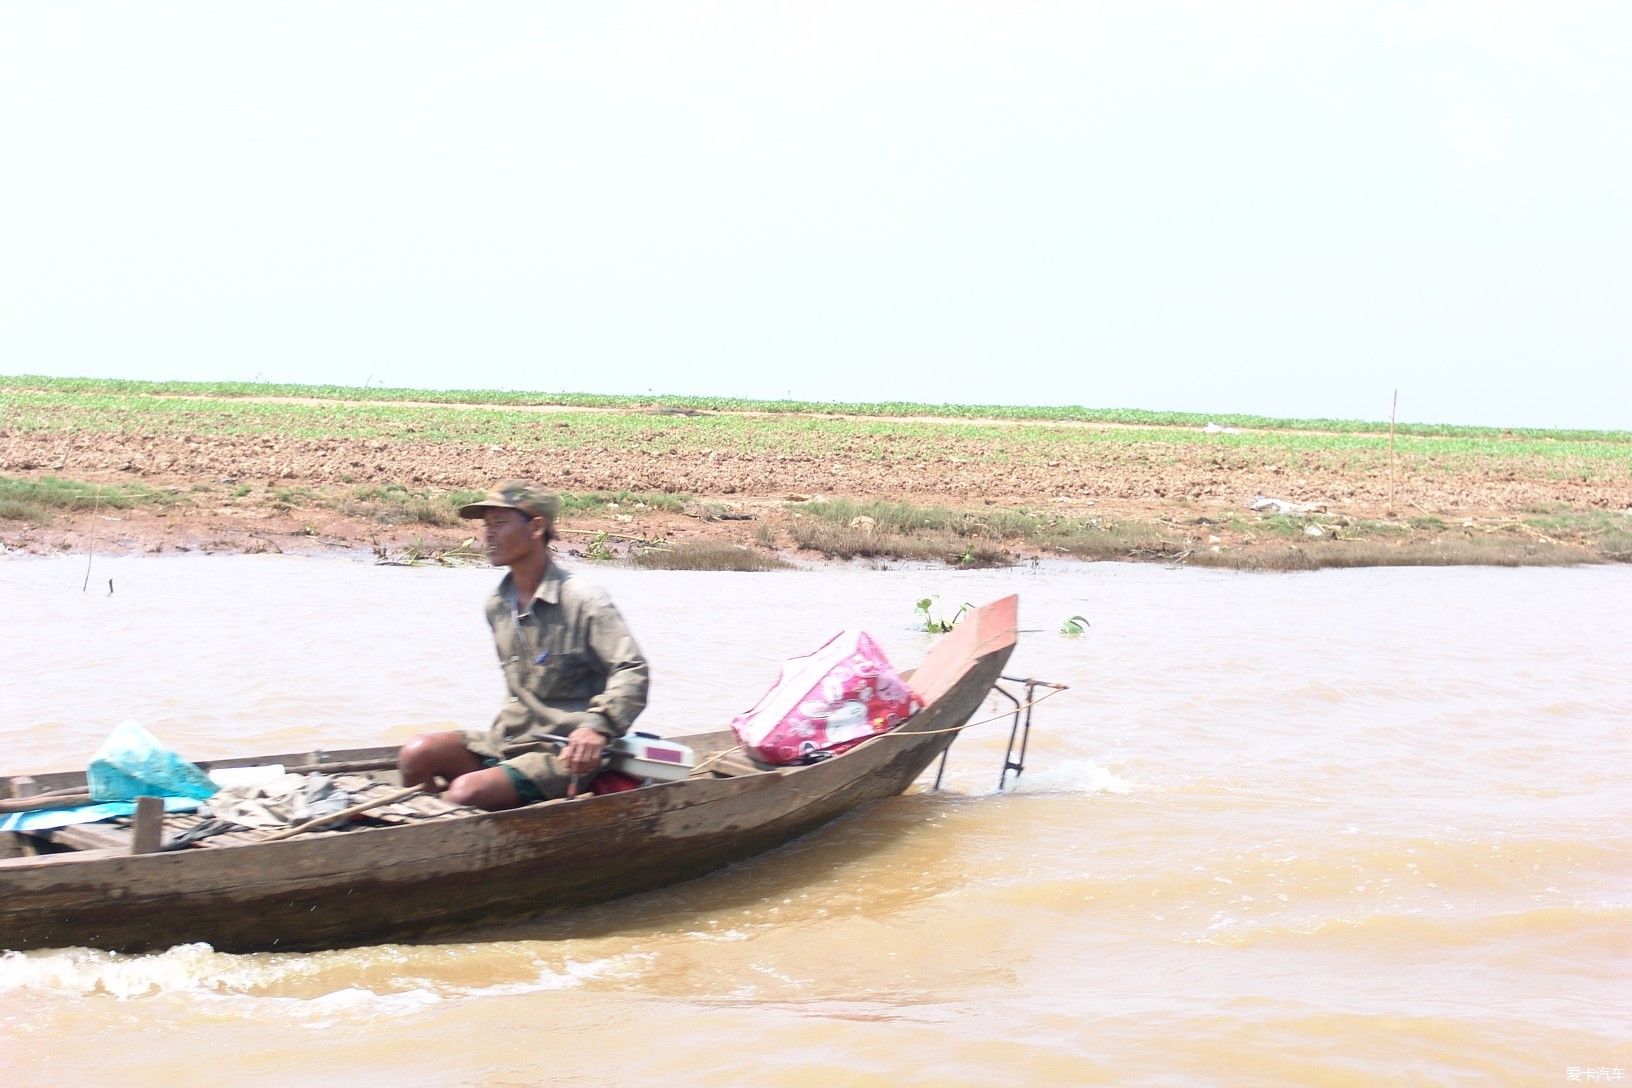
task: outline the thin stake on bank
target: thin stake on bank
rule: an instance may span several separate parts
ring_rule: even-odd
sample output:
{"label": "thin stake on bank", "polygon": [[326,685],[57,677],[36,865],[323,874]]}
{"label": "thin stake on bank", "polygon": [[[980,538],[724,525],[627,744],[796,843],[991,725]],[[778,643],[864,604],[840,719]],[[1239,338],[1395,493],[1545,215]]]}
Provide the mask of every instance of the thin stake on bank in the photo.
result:
{"label": "thin stake on bank", "polygon": [[1397,412],[1398,391],[1396,387],[1393,394],[1390,422],[1390,455],[1389,462],[1390,472],[1389,509],[1392,516],[1395,502],[1395,424]]}

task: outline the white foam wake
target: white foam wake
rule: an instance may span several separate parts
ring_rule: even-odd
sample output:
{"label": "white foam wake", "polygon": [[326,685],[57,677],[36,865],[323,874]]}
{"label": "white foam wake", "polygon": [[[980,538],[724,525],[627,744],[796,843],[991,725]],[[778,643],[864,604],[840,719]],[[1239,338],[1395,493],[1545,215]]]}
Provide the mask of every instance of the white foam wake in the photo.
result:
{"label": "white foam wake", "polygon": [[1093,761],[1079,760],[1050,761],[1046,766],[1029,767],[1019,779],[1019,789],[1028,793],[1105,793],[1125,796],[1138,788],[1138,784],[1121,776],[1109,768]]}
{"label": "white foam wake", "polygon": [[[156,954],[128,955],[85,948],[0,953],[0,993],[30,991],[129,1000],[179,994],[205,999],[254,999],[264,1008],[281,1008],[298,1019],[365,1018],[383,1012],[399,1013],[462,997],[513,994],[568,989],[599,979],[638,975],[652,957],[634,952],[584,960],[568,958],[550,963],[535,955],[523,960],[530,975],[477,983],[438,978],[445,949],[430,951],[408,946],[386,946],[330,952],[244,955],[221,953],[202,943],[177,946]],[[372,974],[377,980],[372,986],[356,986],[358,973]]]}

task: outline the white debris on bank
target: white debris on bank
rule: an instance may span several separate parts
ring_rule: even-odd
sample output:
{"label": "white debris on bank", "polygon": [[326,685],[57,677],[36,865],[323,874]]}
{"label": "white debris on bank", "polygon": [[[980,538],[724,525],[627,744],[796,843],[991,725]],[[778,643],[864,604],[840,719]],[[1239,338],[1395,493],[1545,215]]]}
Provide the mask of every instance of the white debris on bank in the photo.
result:
{"label": "white debris on bank", "polygon": [[1314,503],[1299,503],[1284,499],[1266,496],[1260,494],[1253,497],[1247,505],[1250,510],[1257,512],[1270,512],[1280,514],[1304,514],[1324,511],[1324,504]]}

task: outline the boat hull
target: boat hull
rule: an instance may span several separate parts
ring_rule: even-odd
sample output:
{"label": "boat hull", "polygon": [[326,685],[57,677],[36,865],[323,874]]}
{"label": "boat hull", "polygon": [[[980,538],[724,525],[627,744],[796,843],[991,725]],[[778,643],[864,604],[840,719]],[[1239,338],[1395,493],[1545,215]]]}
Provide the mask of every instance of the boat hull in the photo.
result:
{"label": "boat hull", "polygon": [[970,638],[980,652],[961,660],[955,676],[925,677],[945,688],[924,710],[897,730],[822,763],[722,778],[698,778],[594,797],[390,827],[311,835],[253,845],[112,856],[73,852],[0,861],[0,948],[23,950],[76,945],[137,952],[202,941],[222,951],[301,950],[405,940],[514,921],[674,884],[788,842],[860,806],[902,792],[946,749],[997,681],[1013,645],[1011,603],[1008,641]]}

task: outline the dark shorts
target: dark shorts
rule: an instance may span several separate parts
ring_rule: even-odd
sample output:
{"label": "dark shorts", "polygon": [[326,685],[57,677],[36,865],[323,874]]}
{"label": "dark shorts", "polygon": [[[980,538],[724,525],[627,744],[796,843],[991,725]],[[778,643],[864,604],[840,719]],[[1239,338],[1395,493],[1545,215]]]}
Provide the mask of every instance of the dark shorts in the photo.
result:
{"label": "dark shorts", "polygon": [[537,784],[522,771],[512,764],[506,763],[497,763],[498,768],[503,770],[513,783],[519,799],[522,804],[530,804],[544,799]]}
{"label": "dark shorts", "polygon": [[522,804],[566,797],[572,779],[553,753],[542,751],[525,752],[503,760],[495,753],[485,734],[466,733],[466,747],[480,758],[484,767],[496,767],[504,771],[515,786]]}

